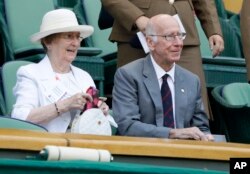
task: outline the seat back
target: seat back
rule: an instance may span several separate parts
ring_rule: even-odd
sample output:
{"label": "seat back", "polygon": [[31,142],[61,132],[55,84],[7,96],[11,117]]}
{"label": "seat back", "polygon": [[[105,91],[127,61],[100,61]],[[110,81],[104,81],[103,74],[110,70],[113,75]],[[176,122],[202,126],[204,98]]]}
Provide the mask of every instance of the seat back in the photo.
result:
{"label": "seat back", "polygon": [[232,84],[225,85],[222,92],[222,96],[226,101],[227,103],[231,105],[235,105],[238,106],[238,105],[242,106],[246,106],[250,107],[250,84],[246,83],[230,83]]}
{"label": "seat back", "polygon": [[[219,20],[224,38],[225,49],[220,54],[220,56],[222,56],[226,58],[229,57],[233,57],[242,58],[243,56],[242,46],[240,38],[241,38],[240,32],[239,29],[237,22],[239,23],[239,15],[235,15],[231,17],[230,20],[228,19],[219,18]],[[212,52],[210,48],[208,40],[201,26],[200,22],[196,17],[196,21],[195,21],[198,32],[201,45],[200,46],[201,53],[202,57],[212,57]]]}
{"label": "seat back", "polygon": [[12,109],[15,102],[15,98],[13,94],[13,87],[15,86],[16,82],[16,74],[19,67],[25,65],[32,63],[28,61],[16,60],[18,61],[14,61],[6,62],[2,67],[2,76],[3,90],[5,101],[6,108],[6,112],[5,115],[7,115],[11,114]]}
{"label": "seat back", "polygon": [[213,88],[219,85],[224,85],[229,83],[238,82],[247,82],[247,73],[245,59],[241,58],[242,56],[241,43],[239,43],[239,36],[235,31],[231,23],[227,19],[219,18],[219,21],[221,25],[222,31],[224,38],[225,47],[224,51],[214,58],[212,56],[212,52],[209,47],[209,43],[207,38],[200,24],[199,20],[196,20],[196,26],[198,30],[201,45],[200,46],[201,53],[206,82],[207,87]]}
{"label": "seat back", "polygon": [[243,58],[244,57],[242,49],[241,36],[239,25],[239,15],[235,15],[227,19],[225,19],[219,18],[219,20],[221,27],[224,40],[224,48],[223,52],[220,53],[220,56],[231,57]]}
{"label": "seat back", "polygon": [[228,17],[227,11],[225,7],[224,1],[219,0],[215,0],[215,5],[217,10],[218,16],[219,17],[223,19],[227,19]]}
{"label": "seat back", "polygon": [[0,45],[1,49],[0,47],[1,54],[0,52],[1,58],[0,63],[1,65],[5,62],[7,61],[14,60],[14,58],[11,53],[13,52],[12,49],[8,32],[8,28],[6,23],[4,9],[4,1],[2,0],[0,0],[0,43],[1,41]]}
{"label": "seat back", "polygon": [[[249,143],[250,143],[250,133],[249,135],[250,127],[250,107],[245,105],[238,105],[230,104],[227,99],[222,96],[225,95],[235,95],[231,93],[233,88],[235,92],[236,87],[235,89],[234,84],[231,90],[230,84],[228,89],[225,90],[226,85],[223,85],[215,87],[211,92],[213,99],[214,108],[213,108],[215,120],[217,119],[218,125],[219,126],[222,132],[219,133],[225,134],[228,142]],[[238,88],[237,86],[237,90],[239,90]],[[234,99],[237,100],[237,98]]]}
{"label": "seat back", "polygon": [[35,44],[30,42],[30,36],[40,30],[40,24],[42,20],[43,15],[47,12],[54,9],[54,1],[52,0],[17,0],[19,1],[13,0],[4,0],[5,8],[5,14],[9,32],[10,38],[15,56],[17,55],[15,54],[21,53],[28,50],[34,49],[41,49],[40,53],[42,49],[41,44]]}
{"label": "seat back", "polygon": [[0,128],[15,129],[33,130],[37,131],[48,132],[47,129],[39,125],[29,122],[25,121],[12,118],[4,117],[0,117]]}
{"label": "seat back", "polygon": [[93,26],[95,30],[93,34],[90,38],[91,38],[91,43],[89,43],[93,45],[87,45],[97,47],[102,49],[104,51],[99,55],[102,57],[106,55],[111,54],[117,52],[117,48],[115,43],[110,42],[108,39],[111,32],[111,28],[100,30],[98,24],[99,13],[101,9],[101,4],[100,0],[79,0],[82,1],[83,8],[85,15],[86,23]]}
{"label": "seat back", "polygon": [[196,18],[195,23],[198,31],[200,42],[200,48],[202,57],[212,57],[212,53],[210,48],[208,40],[201,26],[200,22],[198,18]]}

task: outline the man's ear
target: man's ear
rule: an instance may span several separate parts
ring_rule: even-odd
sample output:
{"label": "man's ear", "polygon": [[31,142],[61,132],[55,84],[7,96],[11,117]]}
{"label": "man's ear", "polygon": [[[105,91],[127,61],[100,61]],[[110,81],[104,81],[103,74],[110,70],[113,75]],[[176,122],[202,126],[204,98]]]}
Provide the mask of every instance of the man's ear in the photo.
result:
{"label": "man's ear", "polygon": [[156,43],[153,38],[155,36],[147,36],[146,38],[147,44],[150,50],[154,50],[155,46],[155,42]]}

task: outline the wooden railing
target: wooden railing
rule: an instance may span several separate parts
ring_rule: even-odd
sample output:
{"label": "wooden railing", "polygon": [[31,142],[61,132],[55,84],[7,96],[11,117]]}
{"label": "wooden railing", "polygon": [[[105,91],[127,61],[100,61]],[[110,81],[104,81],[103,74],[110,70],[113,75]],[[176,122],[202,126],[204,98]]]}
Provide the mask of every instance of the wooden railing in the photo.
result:
{"label": "wooden railing", "polygon": [[153,138],[124,137],[122,136],[107,136],[87,135],[73,134],[69,133],[63,134],[31,131],[10,129],[0,129],[0,150],[16,150],[35,151],[39,151],[45,147],[43,146],[49,145],[64,146],[103,149],[109,150],[114,155],[158,157],[162,157],[196,159],[228,161],[233,157],[250,157],[250,145],[245,144],[218,142],[210,142],[187,140],[176,140]]}

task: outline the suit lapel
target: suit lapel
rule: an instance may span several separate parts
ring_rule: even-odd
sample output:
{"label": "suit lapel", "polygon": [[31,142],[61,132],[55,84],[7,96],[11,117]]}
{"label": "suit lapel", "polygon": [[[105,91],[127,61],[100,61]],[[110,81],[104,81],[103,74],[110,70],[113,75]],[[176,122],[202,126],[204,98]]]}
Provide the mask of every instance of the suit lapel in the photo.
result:
{"label": "suit lapel", "polygon": [[143,72],[144,78],[143,80],[146,87],[153,102],[155,106],[156,116],[156,125],[158,126],[162,126],[163,124],[163,111],[160,92],[159,85],[155,71],[149,55],[145,58],[144,63]]}
{"label": "suit lapel", "polygon": [[39,87],[44,95],[50,102],[54,102],[55,101],[52,96],[53,90],[57,85],[57,81],[55,79],[56,77],[54,72],[51,66],[49,58],[46,55],[43,60],[38,63],[36,67],[37,69],[35,70],[36,74],[37,84],[38,82]]}
{"label": "suit lapel", "polygon": [[187,106],[188,99],[187,98],[187,92],[188,92],[186,88],[185,81],[182,75],[182,71],[180,67],[177,65],[176,64],[175,73],[175,85],[174,83],[175,89],[175,111],[176,127],[179,128],[183,128],[183,127],[185,120],[184,121],[185,117],[186,107],[184,106]]}

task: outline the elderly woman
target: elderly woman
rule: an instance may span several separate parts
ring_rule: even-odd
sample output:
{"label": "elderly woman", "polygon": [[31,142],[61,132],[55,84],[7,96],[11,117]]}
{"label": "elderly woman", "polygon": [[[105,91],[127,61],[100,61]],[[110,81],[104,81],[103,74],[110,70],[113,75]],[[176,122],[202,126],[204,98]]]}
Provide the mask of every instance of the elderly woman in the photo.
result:
{"label": "elderly woman", "polygon": [[[84,25],[79,25],[75,15],[72,11],[64,9],[58,9],[49,12],[44,15],[39,32],[31,36],[31,42],[40,42],[45,49],[46,55],[39,63],[26,65],[20,68],[17,73],[17,82],[14,88],[14,93],[16,100],[12,113],[12,117],[32,122],[40,125],[48,129],[49,132],[65,132],[69,129],[70,125],[76,114],[80,112],[84,107],[87,101],[92,101],[92,96],[86,93],[86,92],[89,87],[95,87],[94,81],[88,73],[76,67],[71,64],[75,58],[81,41],[92,34],[94,30],[92,26]],[[101,101],[98,104],[106,115],[109,108]]]}

